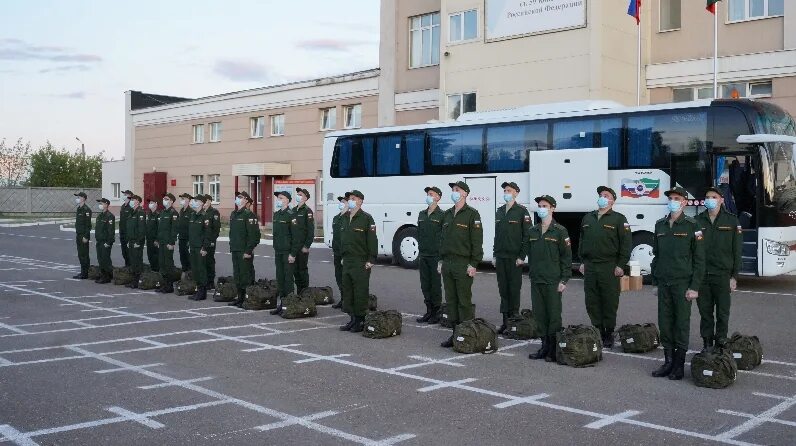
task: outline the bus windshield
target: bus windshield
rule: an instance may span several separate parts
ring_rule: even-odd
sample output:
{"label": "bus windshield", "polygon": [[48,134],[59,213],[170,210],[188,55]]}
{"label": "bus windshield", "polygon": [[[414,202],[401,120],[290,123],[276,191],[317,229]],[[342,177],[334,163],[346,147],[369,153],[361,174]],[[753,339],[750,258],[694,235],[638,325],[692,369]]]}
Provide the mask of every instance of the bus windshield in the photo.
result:
{"label": "bus windshield", "polygon": [[[793,149],[791,144],[783,143],[767,144],[769,169],[767,177],[764,181],[763,186],[766,203],[774,206],[778,217],[778,225],[796,225],[796,173],[794,169]],[[759,109],[757,119],[757,124],[760,132],[779,135],[796,136],[796,125],[793,119],[787,112],[776,106],[764,103],[758,103]]]}

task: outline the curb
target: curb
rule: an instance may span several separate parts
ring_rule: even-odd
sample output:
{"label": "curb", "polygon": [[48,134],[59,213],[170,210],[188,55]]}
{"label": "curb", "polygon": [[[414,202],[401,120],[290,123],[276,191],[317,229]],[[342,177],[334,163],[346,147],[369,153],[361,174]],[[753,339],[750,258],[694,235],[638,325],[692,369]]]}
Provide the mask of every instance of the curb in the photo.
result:
{"label": "curb", "polygon": [[27,227],[38,226],[62,224],[71,220],[57,220],[55,221],[29,222],[27,223],[4,223],[0,224],[0,228],[6,228]]}

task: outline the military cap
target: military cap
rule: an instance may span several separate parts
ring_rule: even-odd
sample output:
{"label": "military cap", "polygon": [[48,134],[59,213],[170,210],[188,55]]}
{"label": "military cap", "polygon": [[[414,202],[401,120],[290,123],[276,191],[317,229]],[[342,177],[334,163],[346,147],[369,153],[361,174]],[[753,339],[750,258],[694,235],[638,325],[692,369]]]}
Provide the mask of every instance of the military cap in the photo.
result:
{"label": "military cap", "polygon": [[208,194],[204,194],[205,200],[206,201],[211,201],[212,203],[213,199],[212,196]]}
{"label": "military cap", "polygon": [[240,192],[236,192],[235,196],[237,197],[239,196],[244,198],[250,202],[254,202],[248,192],[244,191],[238,191]]}
{"label": "military cap", "polygon": [[537,204],[541,201],[544,201],[548,203],[553,207],[556,207],[557,205],[556,201],[552,196],[548,195],[544,195],[537,197],[534,199]]}
{"label": "military cap", "polygon": [[597,189],[597,193],[599,194],[605,191],[609,192],[612,196],[615,201],[617,197],[617,196],[615,192],[612,188],[605,186],[599,186]]}
{"label": "military cap", "polygon": [[143,201],[141,197],[137,195],[133,194],[131,197],[131,200],[135,200],[139,201],[139,203]]}
{"label": "military cap", "polygon": [[350,194],[346,192],[347,193],[343,196],[338,196],[337,199],[338,201],[342,201],[347,200],[350,195]]}
{"label": "military cap", "polygon": [[310,194],[308,190],[303,188],[296,188],[296,192],[298,193],[299,192],[303,193],[306,197],[306,198],[310,198]]}
{"label": "military cap", "polygon": [[469,187],[465,182],[461,181],[458,181],[453,183],[449,183],[449,187],[451,187],[451,189],[455,186],[456,186],[468,193],[470,192],[470,188]]}
{"label": "military cap", "polygon": [[501,188],[506,189],[504,188],[509,187],[513,189],[517,192],[520,192],[520,189],[518,185],[514,182],[504,182],[501,184]]}
{"label": "military cap", "polygon": [[128,190],[123,191],[122,194],[129,195],[134,195],[134,193],[128,189]]}
{"label": "military cap", "polygon": [[664,193],[666,197],[670,197],[671,194],[674,194],[682,196],[682,197],[687,199],[688,195],[687,191],[683,188],[678,186],[675,186],[668,190],[664,192]]}
{"label": "military cap", "polygon": [[707,195],[707,192],[713,192],[717,194],[723,198],[724,196],[723,192],[718,188],[713,186],[708,188],[707,187],[706,193]]}
{"label": "military cap", "polygon": [[168,197],[172,202],[175,202],[176,200],[175,196],[171,193],[167,193],[163,195],[163,199],[164,198]]}
{"label": "military cap", "polygon": [[178,196],[181,198],[193,199],[193,198],[190,194],[186,193],[184,193]]}
{"label": "military cap", "polygon": [[148,201],[149,202],[153,203],[157,203],[158,200],[154,197],[150,197]]}
{"label": "military cap", "polygon": [[101,198],[96,200],[98,202],[104,203],[108,205],[110,205],[110,201],[107,199],[105,198]]}
{"label": "military cap", "polygon": [[87,194],[86,196],[85,192],[78,192],[80,193],[75,193],[74,196],[79,196],[85,199],[87,198]]}
{"label": "military cap", "polygon": [[274,192],[274,196],[278,197],[281,195],[285,196],[286,197],[290,200],[292,200],[292,197],[290,192],[288,191],[276,191],[278,192]]}
{"label": "military cap", "polygon": [[208,196],[206,195],[200,194],[192,198],[199,201],[205,202],[208,200]]}
{"label": "military cap", "polygon": [[427,194],[429,191],[433,191],[436,193],[441,196],[442,194],[441,190],[438,187],[434,186],[429,186],[424,188],[424,190]]}
{"label": "military cap", "polygon": [[358,190],[353,190],[348,193],[349,196],[354,196],[358,197],[363,200],[365,198],[363,193]]}

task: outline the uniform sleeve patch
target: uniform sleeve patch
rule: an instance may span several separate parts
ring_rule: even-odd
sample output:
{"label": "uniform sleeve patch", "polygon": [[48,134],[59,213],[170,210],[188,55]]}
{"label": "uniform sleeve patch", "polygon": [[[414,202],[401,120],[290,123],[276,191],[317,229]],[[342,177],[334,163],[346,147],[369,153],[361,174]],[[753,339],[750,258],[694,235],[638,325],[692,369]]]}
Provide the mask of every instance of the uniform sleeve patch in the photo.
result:
{"label": "uniform sleeve patch", "polygon": [[292,224],[298,224],[297,219],[295,219],[295,218],[291,220],[292,222]]}
{"label": "uniform sleeve patch", "polygon": [[370,230],[372,231],[376,231],[376,225],[374,224],[372,225],[370,225]]}
{"label": "uniform sleeve patch", "polygon": [[217,220],[219,219],[219,216],[218,215],[214,215],[214,219]]}
{"label": "uniform sleeve patch", "polygon": [[524,217],[524,221],[526,222],[530,222],[531,220],[530,216],[529,215],[525,215]]}
{"label": "uniform sleeve patch", "polygon": [[703,234],[701,230],[700,231],[696,231],[694,234],[697,240],[702,240],[703,238]]}
{"label": "uniform sleeve patch", "polygon": [[736,227],[737,229],[738,234],[741,234],[742,232],[742,228],[740,225]]}
{"label": "uniform sleeve patch", "polygon": [[567,246],[571,246],[571,242],[569,237],[568,237],[564,239],[564,243],[565,242]]}
{"label": "uniform sleeve patch", "polygon": [[173,215],[172,219],[175,220],[179,219],[178,218],[178,215],[176,214],[174,215]]}

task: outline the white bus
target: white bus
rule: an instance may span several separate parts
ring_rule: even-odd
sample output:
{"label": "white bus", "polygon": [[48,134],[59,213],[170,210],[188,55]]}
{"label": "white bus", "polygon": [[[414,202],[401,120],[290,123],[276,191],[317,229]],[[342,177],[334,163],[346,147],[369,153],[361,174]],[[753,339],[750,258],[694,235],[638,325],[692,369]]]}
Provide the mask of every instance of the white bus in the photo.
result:
{"label": "white bus", "polygon": [[326,245],[331,245],[331,219],[338,212],[335,197],[356,188],[366,195],[364,208],[376,221],[380,255],[390,256],[403,267],[415,267],[418,255],[416,224],[418,212],[425,208],[423,187],[435,185],[444,191],[441,208],[451,207],[448,183],[463,179],[471,189],[467,202],[480,212],[484,229],[484,262],[492,259],[495,211],[502,203],[501,183],[514,180],[522,189],[518,201],[535,211],[533,197],[548,193],[558,201],[555,219],[568,228],[576,255],[581,217],[596,208],[596,186],[606,184],[618,192],[615,209],[627,216],[633,232],[632,260],[640,261],[643,275],[650,271],[654,222],[667,214],[665,191],[676,184],[689,192],[688,216],[702,211],[705,188],[716,185],[724,189],[728,209],[739,216],[744,232],[743,274],[767,276],[796,273],[796,157],[796,131],[793,118],[779,107],[765,102],[749,100],[708,100],[628,108],[606,100],[532,106],[496,112],[468,113],[453,122],[332,132],[326,136],[323,148],[323,195]]}

